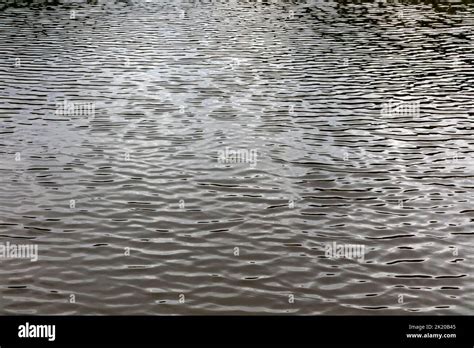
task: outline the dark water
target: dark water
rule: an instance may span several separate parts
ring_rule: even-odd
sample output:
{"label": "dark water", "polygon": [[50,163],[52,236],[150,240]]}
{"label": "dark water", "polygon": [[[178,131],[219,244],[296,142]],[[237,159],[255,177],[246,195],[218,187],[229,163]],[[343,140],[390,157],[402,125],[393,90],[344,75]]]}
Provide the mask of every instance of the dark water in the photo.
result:
{"label": "dark water", "polygon": [[[0,13],[0,243],[33,244],[39,247],[38,260],[0,259],[0,314],[338,314],[472,314],[474,310],[473,255],[474,130],[471,125],[474,114],[474,5],[469,2],[371,2],[315,1],[311,3],[223,1],[137,1],[132,2],[5,7]],[[325,247],[332,244],[364,246],[363,259],[327,257]],[[226,148],[254,154],[253,163],[221,162],[219,157]],[[388,101],[420,106],[414,113],[387,115],[381,111]],[[91,108],[58,113],[58,103],[66,101]]]}

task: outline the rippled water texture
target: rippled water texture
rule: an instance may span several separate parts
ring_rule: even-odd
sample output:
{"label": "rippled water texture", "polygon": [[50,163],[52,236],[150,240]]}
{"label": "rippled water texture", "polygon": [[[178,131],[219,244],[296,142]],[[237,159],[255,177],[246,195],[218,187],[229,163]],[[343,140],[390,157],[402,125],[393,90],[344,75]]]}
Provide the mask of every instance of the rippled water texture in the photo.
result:
{"label": "rippled water texture", "polygon": [[[472,118],[474,114],[474,5],[470,3],[368,3],[318,1],[304,4],[228,1],[136,1],[5,7],[0,12],[0,162],[0,243],[38,245],[39,261],[7,257],[0,261],[0,314],[339,314],[474,314],[473,257],[473,181],[474,163]],[[362,245],[365,254],[355,257],[327,254],[327,245]],[[391,102],[417,106],[403,114],[382,111]],[[237,150],[248,155],[247,161],[228,154]],[[65,102],[77,108],[58,111]]]}

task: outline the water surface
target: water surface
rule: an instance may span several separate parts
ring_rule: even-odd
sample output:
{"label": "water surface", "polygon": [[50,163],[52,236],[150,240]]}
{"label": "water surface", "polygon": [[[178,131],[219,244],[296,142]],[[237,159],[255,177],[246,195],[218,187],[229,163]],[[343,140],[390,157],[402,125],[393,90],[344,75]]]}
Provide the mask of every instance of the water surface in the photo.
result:
{"label": "water surface", "polygon": [[[416,3],[325,1],[301,2],[185,1],[158,0],[5,7],[0,15],[0,243],[37,244],[40,260],[10,259],[0,261],[0,314],[12,314],[472,314],[474,309],[473,262],[473,172],[474,58],[473,43],[474,5],[469,2]],[[365,246],[364,260],[326,257],[325,246],[332,243]],[[380,112],[387,102],[420,103],[417,115],[387,115]],[[219,162],[219,154],[226,149],[256,152],[256,163]],[[93,104],[94,110],[57,114],[58,104],[66,101],[81,106]]]}

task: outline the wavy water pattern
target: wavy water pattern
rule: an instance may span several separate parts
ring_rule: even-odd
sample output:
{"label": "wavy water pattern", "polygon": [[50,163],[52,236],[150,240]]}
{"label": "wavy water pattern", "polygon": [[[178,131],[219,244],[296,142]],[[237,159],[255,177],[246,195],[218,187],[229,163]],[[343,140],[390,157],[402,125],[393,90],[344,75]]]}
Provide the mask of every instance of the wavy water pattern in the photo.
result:
{"label": "wavy water pattern", "polygon": [[[473,46],[474,6],[469,2],[428,2],[278,1],[138,1],[5,6],[0,12],[0,243],[37,244],[39,260],[5,259],[0,261],[0,314],[470,314],[474,313],[473,180],[474,53]],[[334,244],[364,246],[363,259],[327,257],[326,247]],[[224,149],[245,150],[256,161],[221,161]],[[417,107],[400,112],[383,112],[390,103]],[[77,108],[60,110],[65,101]]]}

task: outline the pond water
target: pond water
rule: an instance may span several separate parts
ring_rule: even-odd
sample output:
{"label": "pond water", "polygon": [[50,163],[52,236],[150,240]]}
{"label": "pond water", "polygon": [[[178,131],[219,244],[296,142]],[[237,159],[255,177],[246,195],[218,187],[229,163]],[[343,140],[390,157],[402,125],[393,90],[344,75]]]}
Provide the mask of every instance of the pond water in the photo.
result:
{"label": "pond water", "polygon": [[[4,6],[0,14],[0,244],[5,246],[0,269],[0,314],[472,314],[474,309],[473,182],[474,51],[473,46],[474,5],[468,2],[398,2],[312,1],[135,1],[121,2],[102,1],[30,6]],[[38,261],[5,254],[16,245],[36,245]]]}

